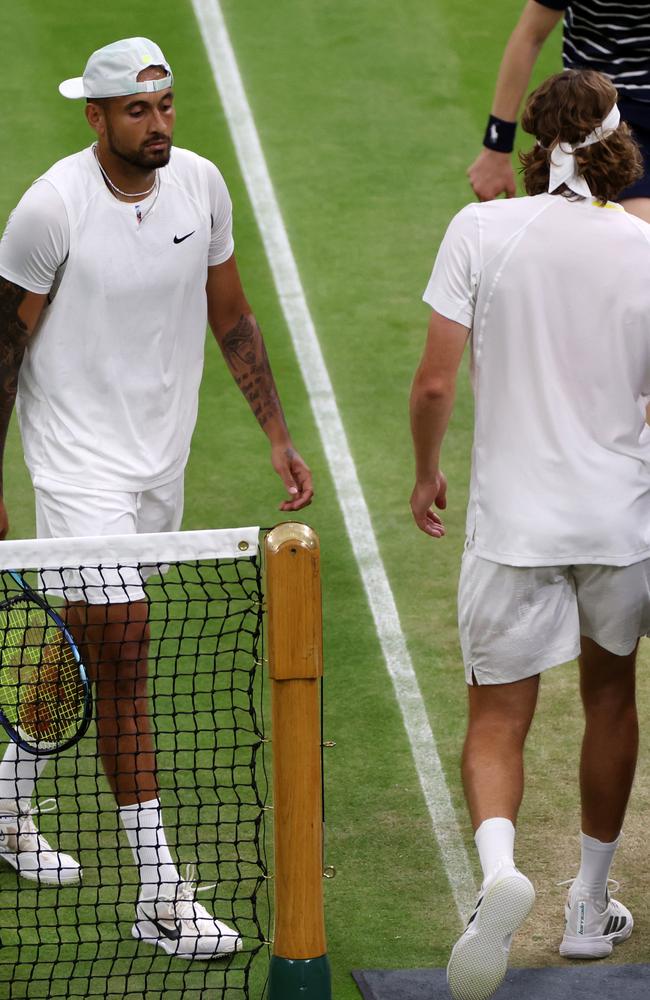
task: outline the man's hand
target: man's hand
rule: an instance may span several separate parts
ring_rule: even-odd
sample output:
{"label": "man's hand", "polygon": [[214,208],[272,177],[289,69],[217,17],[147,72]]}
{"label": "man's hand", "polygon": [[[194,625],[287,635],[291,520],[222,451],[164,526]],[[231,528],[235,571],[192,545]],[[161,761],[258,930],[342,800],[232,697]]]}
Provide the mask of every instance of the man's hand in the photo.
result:
{"label": "man's hand", "polygon": [[299,510],[310,504],[313,494],[311,471],[300,456],[293,448],[275,384],[262,335],[244,295],[235,260],[234,254],[227,262],[208,268],[207,294],[209,322],[227,364],[237,384],[250,406],[256,419],[272,444],[271,460],[274,468],[287,488],[290,498],[282,503],[278,509],[285,511]]}
{"label": "man's hand", "polygon": [[0,498],[0,540],[4,540],[7,536],[9,529],[8,515],[4,501],[4,499]]}
{"label": "man's hand", "polygon": [[411,496],[411,508],[416,523],[421,530],[432,537],[439,538],[445,534],[444,524],[439,516],[431,510],[432,504],[441,509],[446,509],[446,478],[440,470],[440,454],[454,403],[456,379],[469,333],[469,327],[445,317],[434,309],[431,314],[425,350],[413,380],[409,405],[415,456],[416,483]]}
{"label": "man's hand", "polygon": [[467,174],[474,192],[481,202],[494,199],[504,192],[508,198],[516,196],[516,181],[511,159],[511,154],[488,149],[484,147],[475,161],[467,170]]}
{"label": "man's hand", "polygon": [[442,472],[438,472],[433,481],[421,483],[416,482],[410,501],[412,513],[417,526],[425,533],[435,538],[442,537],[446,532],[442,519],[431,509],[434,504],[440,509],[446,509],[446,497],[447,483],[446,478]]}
{"label": "man's hand", "polygon": [[290,511],[299,510],[309,505],[313,496],[312,475],[309,468],[293,447],[284,445],[274,445],[271,454],[271,459],[273,467],[284,483],[291,498],[278,505],[281,511]]}

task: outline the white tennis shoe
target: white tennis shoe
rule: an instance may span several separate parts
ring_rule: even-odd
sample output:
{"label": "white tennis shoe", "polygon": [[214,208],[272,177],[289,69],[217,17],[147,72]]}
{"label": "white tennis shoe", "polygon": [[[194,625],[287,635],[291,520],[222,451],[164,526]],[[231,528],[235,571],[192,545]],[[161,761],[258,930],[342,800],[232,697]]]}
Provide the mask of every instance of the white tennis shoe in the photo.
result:
{"label": "white tennis shoe", "polygon": [[561,956],[571,959],[596,959],[606,957],[612,953],[614,945],[621,943],[630,937],[634,924],[630,911],[618,901],[611,898],[607,888],[604,898],[596,899],[587,892],[577,881],[572,880],[565,909],[566,928],[559,950]]}
{"label": "white tennis shoe", "polygon": [[465,930],[453,948],[447,970],[448,984],[454,1000],[488,1000],[497,990],[505,978],[512,937],[527,917],[535,901],[535,891],[530,881],[514,867],[503,867],[482,888],[474,911]]}
{"label": "white tennis shoe", "polygon": [[[137,904],[136,921],[132,928],[133,936],[161,948],[170,955],[189,960],[204,960],[225,957],[242,949],[242,940],[237,931],[215,918],[200,904],[195,901],[196,886],[194,865],[187,865],[187,880],[179,882],[173,895],[165,895],[152,900],[141,899]],[[201,887],[208,890],[214,886]]]}
{"label": "white tennis shoe", "polygon": [[40,807],[23,809],[19,809],[14,800],[0,800],[0,859],[12,866],[22,878],[38,882],[42,884],[59,886],[80,882],[82,874],[81,866],[74,858],[53,849],[34,824],[33,816],[40,812],[53,811],[42,807],[49,802],[55,803],[55,799],[45,799]]}

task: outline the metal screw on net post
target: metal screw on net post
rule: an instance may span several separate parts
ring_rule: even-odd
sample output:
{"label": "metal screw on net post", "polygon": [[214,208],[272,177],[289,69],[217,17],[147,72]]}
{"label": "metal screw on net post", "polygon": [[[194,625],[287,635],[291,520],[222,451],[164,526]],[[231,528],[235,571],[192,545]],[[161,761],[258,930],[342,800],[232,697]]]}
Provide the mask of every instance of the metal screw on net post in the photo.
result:
{"label": "metal screw on net post", "polygon": [[324,867],[323,873],[323,877],[327,879],[331,879],[336,877],[337,872],[335,866],[329,865]]}
{"label": "metal screw on net post", "polygon": [[335,748],[337,744],[335,743],[337,742],[332,740],[322,741],[322,746],[325,748]]}

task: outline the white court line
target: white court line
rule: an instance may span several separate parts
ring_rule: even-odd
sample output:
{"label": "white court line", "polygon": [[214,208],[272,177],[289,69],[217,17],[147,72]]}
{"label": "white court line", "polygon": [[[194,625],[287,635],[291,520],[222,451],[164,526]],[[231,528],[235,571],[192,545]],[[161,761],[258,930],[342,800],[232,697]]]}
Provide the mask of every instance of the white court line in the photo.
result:
{"label": "white court line", "polygon": [[461,922],[474,908],[476,887],[406,641],[402,631],[394,598],[384,567],[333,390],[265,160],[263,152],[218,0],[192,0],[216,83],[282,307],[308,393],[352,547],[360,571],[386,663],[403,718],[418,775]]}

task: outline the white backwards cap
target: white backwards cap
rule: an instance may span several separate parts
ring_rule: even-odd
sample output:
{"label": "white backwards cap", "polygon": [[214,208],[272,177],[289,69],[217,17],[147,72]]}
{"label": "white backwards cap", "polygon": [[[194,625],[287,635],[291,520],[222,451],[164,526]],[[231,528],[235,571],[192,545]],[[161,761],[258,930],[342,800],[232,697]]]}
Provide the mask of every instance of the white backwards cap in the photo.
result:
{"label": "white backwards cap", "polygon": [[581,143],[571,144],[560,142],[551,152],[549,181],[548,189],[550,193],[556,190],[560,185],[565,184],[575,193],[584,197],[592,197],[592,193],[584,177],[578,174],[576,167],[575,156],[576,150],[593,144],[606,138],[616,130],[620,122],[620,114],[616,103],[601,123]]}
{"label": "white backwards cap", "polygon": [[[148,39],[139,37],[120,40],[110,44],[94,52],[87,61],[83,76],[65,80],[59,86],[59,91],[64,97],[72,99],[85,98],[106,98],[133,95],[131,94],[157,92],[172,86],[173,80],[171,69],[158,45]],[[137,82],[137,75],[148,66],[162,66],[168,74],[163,78]]]}

